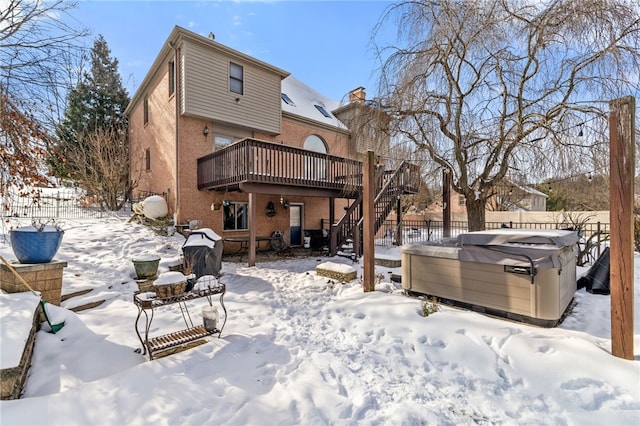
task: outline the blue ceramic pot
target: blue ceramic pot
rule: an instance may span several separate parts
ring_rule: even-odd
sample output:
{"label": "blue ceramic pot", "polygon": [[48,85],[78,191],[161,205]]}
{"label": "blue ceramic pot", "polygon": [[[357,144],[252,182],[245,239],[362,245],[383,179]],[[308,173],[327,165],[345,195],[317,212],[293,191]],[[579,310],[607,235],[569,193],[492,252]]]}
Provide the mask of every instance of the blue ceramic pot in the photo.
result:
{"label": "blue ceramic pot", "polygon": [[59,230],[53,226],[47,226],[41,231],[32,226],[28,226],[10,230],[10,238],[13,251],[20,263],[28,264],[47,263],[51,261],[59,249],[64,231]]}

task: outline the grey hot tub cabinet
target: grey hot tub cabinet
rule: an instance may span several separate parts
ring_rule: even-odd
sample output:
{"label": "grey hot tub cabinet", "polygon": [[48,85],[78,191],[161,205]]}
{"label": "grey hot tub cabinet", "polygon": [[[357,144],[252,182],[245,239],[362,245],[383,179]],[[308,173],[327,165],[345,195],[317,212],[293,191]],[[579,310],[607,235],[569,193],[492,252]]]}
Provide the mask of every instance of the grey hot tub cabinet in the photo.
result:
{"label": "grey hot tub cabinet", "polygon": [[402,247],[402,287],[408,293],[435,296],[444,301],[475,310],[551,328],[558,324],[576,292],[576,261],[578,234],[572,231],[545,230],[500,229],[461,234],[457,239],[449,239],[427,244],[409,244]]}

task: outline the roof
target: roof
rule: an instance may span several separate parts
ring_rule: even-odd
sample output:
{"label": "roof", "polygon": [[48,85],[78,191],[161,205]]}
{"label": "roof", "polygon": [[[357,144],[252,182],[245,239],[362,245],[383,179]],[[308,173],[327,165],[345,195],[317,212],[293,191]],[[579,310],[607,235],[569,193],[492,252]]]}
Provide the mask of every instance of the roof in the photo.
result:
{"label": "roof", "polygon": [[[285,112],[329,125],[344,129],[348,128],[331,113],[343,105],[339,102],[335,101],[329,99],[291,75],[282,80],[281,87],[281,92],[291,100],[292,105],[283,99],[281,99],[283,113]],[[316,105],[322,108],[330,117],[325,116],[316,106]]]}

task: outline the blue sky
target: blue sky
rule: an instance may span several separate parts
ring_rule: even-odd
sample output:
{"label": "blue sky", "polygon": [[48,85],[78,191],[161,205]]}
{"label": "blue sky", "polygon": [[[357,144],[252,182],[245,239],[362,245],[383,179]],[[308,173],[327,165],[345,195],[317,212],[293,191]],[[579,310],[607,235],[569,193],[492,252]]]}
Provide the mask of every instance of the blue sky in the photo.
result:
{"label": "blue sky", "polygon": [[339,102],[351,90],[359,86],[365,86],[369,97],[375,94],[376,86],[374,73],[377,63],[370,41],[373,29],[385,9],[392,2],[384,1],[222,1],[80,1],[72,16],[93,32],[92,37],[102,34],[110,47],[112,56],[119,60],[119,70],[126,88],[133,95],[174,26],[178,25],[205,36],[213,32],[218,42],[290,72],[297,78],[329,98]]}

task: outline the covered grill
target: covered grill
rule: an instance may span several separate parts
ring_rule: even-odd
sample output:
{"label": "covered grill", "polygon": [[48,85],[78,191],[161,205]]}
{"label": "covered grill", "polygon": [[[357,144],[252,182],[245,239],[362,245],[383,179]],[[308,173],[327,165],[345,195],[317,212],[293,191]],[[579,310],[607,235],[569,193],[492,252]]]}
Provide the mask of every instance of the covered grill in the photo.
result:
{"label": "covered grill", "polygon": [[572,231],[556,230],[499,229],[461,234],[457,239],[442,240],[429,244],[415,244],[405,245],[402,250],[402,287],[407,292],[434,296],[471,309],[549,327],[557,325],[576,292],[576,261],[578,234]]}
{"label": "covered grill", "polygon": [[184,259],[184,266],[185,270],[190,270],[196,277],[196,279],[206,275],[212,275],[216,277],[220,275],[222,264],[223,242],[222,238],[209,228],[203,228],[192,231],[188,236],[182,248]]}

